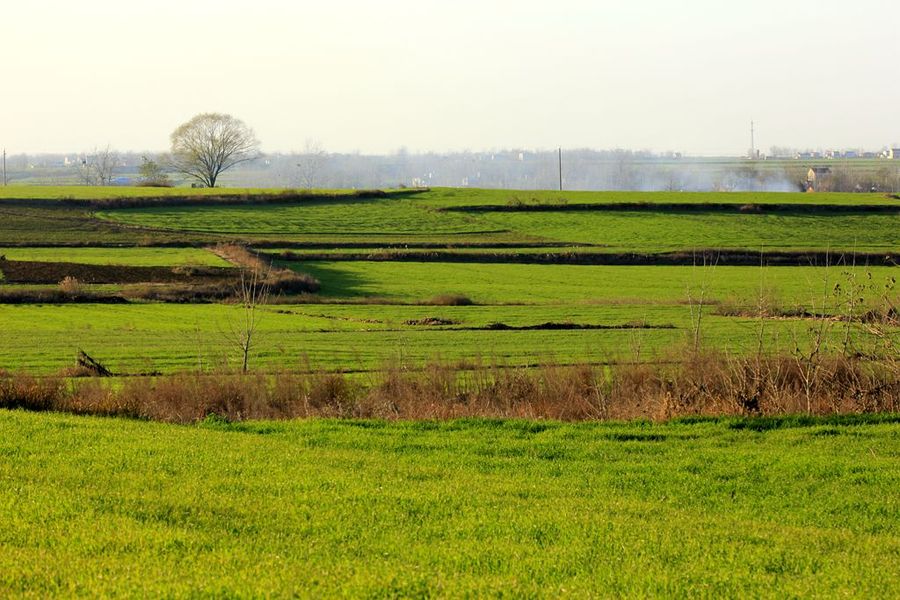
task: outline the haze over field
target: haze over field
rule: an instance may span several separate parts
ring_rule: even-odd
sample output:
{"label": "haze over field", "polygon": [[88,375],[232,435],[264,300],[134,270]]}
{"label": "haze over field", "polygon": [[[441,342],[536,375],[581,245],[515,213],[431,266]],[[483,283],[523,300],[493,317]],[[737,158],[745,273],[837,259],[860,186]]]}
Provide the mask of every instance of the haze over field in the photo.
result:
{"label": "haze over field", "polygon": [[172,129],[195,113],[212,110],[233,113],[254,126],[267,152],[301,149],[306,138],[319,139],[330,151],[390,152],[404,145],[411,150],[578,147],[678,150],[694,154],[741,154],[749,144],[748,120],[759,122],[759,146],[879,148],[900,140],[897,24],[900,7],[882,0],[726,3],[703,0],[682,3],[562,0],[549,8],[545,2],[425,2],[412,0],[304,2],[261,0],[255,3],[163,0],[149,4],[91,0],[76,2],[53,0],[4,4],[5,89],[0,120],[0,143],[12,152],[64,152],[108,144],[121,149],[165,150]]}

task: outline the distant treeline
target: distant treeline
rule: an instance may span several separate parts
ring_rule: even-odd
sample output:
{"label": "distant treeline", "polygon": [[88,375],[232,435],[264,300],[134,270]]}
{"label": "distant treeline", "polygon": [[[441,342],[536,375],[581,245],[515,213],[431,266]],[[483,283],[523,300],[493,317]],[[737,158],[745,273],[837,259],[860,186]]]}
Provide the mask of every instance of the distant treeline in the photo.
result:
{"label": "distant treeline", "polygon": [[[228,172],[221,181],[224,186],[308,188],[351,188],[360,189],[433,186],[523,189],[557,189],[560,184],[560,160],[556,151],[532,151],[511,149],[491,152],[413,153],[402,150],[386,155],[365,155],[353,153],[330,153],[322,149],[312,153],[276,153]],[[827,159],[795,160],[750,160],[738,158],[685,158],[675,154],[659,154],[621,150],[596,150],[581,149],[562,151],[562,184],[568,190],[674,191],[805,191],[808,172],[811,166],[828,166],[830,174],[818,182],[818,191],[900,193],[900,160]],[[79,154],[67,155],[12,155],[7,163],[11,182],[50,184],[81,183]],[[145,154],[119,153],[112,183],[123,185],[138,182],[138,169]],[[154,157],[163,165],[165,157]]]}

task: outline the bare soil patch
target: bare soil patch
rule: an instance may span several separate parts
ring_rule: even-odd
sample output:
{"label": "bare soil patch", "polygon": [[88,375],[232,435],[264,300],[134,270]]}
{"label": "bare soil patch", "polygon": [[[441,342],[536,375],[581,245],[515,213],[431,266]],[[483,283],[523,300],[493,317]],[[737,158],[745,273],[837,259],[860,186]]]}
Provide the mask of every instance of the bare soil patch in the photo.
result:
{"label": "bare soil patch", "polygon": [[142,266],[100,265],[60,262],[22,261],[0,260],[0,269],[6,282],[24,284],[56,284],[68,277],[85,284],[169,283],[183,283],[219,281],[233,277],[230,269],[217,267],[160,267]]}
{"label": "bare soil patch", "polygon": [[795,266],[857,264],[895,266],[900,264],[900,253],[858,253],[851,257],[824,251],[773,251],[761,253],[757,250],[741,249],[733,250],[699,249],[695,251],[683,251],[658,253],[608,252],[583,251],[577,252],[562,252],[556,251],[544,253],[427,251],[410,251],[402,250],[382,252],[328,252],[304,253],[284,252],[277,255],[278,260],[302,262],[368,261],[375,262],[432,262],[455,263],[509,264],[607,265],[612,266],[689,266],[701,264],[716,264],[724,266]]}

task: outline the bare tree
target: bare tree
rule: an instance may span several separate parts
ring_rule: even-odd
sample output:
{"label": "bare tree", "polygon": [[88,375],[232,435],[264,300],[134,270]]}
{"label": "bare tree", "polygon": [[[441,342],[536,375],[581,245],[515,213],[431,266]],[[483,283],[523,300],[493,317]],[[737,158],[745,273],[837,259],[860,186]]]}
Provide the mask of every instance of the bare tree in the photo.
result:
{"label": "bare tree", "polygon": [[230,329],[227,333],[229,340],[237,349],[241,355],[242,371],[246,373],[249,369],[250,355],[256,341],[256,334],[260,319],[259,307],[268,303],[270,288],[268,281],[269,269],[261,265],[255,265],[248,268],[242,268],[238,287],[235,291],[242,310],[241,317],[232,322]]}
{"label": "bare tree", "polygon": [[82,181],[87,185],[95,185],[99,186],[111,184],[115,167],[119,159],[118,154],[108,145],[102,149],[95,148],[93,152],[89,154],[83,159],[80,174]]}
{"label": "bare tree", "polygon": [[201,113],[177,128],[171,135],[171,155],[172,167],[177,171],[200,182],[207,187],[215,187],[217,179],[222,172],[238,164],[256,159],[260,156],[259,143],[253,131],[242,121],[230,115],[218,113]]}
{"label": "bare tree", "polygon": [[320,142],[308,139],[305,143],[304,149],[298,160],[297,167],[299,168],[301,183],[308,189],[312,189],[318,181],[318,176],[327,156],[325,151]]}

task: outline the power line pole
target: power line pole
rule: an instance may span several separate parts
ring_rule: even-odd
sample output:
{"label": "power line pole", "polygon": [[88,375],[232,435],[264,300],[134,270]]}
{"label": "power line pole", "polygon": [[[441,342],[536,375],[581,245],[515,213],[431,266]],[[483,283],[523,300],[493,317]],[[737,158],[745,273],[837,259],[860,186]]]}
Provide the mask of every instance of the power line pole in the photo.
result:
{"label": "power line pole", "polygon": [[562,191],[563,189],[562,165],[562,160],[561,147],[559,147],[558,152],[558,162],[559,184],[559,190]]}
{"label": "power line pole", "polygon": [[7,170],[6,159],[7,153],[5,147],[2,152],[2,165],[3,183],[4,187],[8,185]]}

